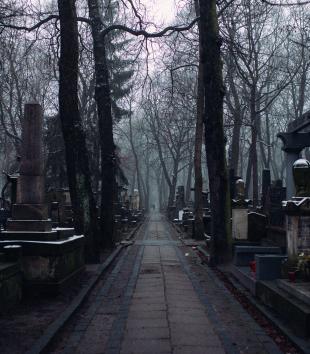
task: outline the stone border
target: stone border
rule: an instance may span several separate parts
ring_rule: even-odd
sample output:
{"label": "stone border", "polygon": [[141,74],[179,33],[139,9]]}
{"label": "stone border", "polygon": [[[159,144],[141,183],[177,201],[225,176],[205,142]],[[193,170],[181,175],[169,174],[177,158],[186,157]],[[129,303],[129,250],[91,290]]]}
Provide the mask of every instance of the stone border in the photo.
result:
{"label": "stone border", "polygon": [[[257,301],[253,295],[246,294],[246,297],[250,303],[270,321],[277,329],[280,332],[285,336],[300,350],[305,353],[310,352],[310,345],[308,341],[298,337],[287,327],[269,311],[266,307],[262,305]],[[205,270],[206,268],[209,275],[210,275],[219,286],[224,287],[222,281],[208,268],[204,267]],[[229,279],[234,287],[244,293],[245,288],[233,278],[230,275]],[[206,256],[208,255],[206,251],[199,246],[196,248]],[[225,288],[228,292],[230,291]],[[221,267],[218,268],[221,270]]]}
{"label": "stone border", "polygon": [[[116,258],[123,248],[127,247],[129,245],[121,245],[120,243],[108,258],[97,269],[95,274],[88,283],[73,300],[71,303],[61,315],[49,325],[39,339],[37,339],[30,349],[25,352],[25,354],[39,354],[49,345],[52,340],[68,321],[75,313],[80,307],[90,292],[94,287],[102,275]],[[126,238],[126,240],[132,239],[143,223],[142,221]]]}
{"label": "stone border", "polygon": [[[139,275],[145,247],[140,245],[137,255],[136,255],[131,275],[127,284],[123,299],[121,304],[117,318],[114,321],[111,331],[110,336],[105,349],[105,354],[119,354],[121,349],[122,341],[125,331],[126,327],[126,323],[128,316],[132,298]],[[149,227],[147,226],[144,231],[143,240],[147,239]]]}
{"label": "stone border", "polygon": [[[310,344],[309,340],[305,340],[296,336],[289,328],[284,325],[282,321],[272,314],[272,312],[267,310],[265,306],[260,304],[255,298],[254,296],[250,296],[246,295],[248,301],[259,311],[285,336],[302,352],[306,353],[310,352]],[[235,288],[236,288],[244,293],[244,288],[239,284],[238,284],[236,280],[231,277],[229,279]]]}

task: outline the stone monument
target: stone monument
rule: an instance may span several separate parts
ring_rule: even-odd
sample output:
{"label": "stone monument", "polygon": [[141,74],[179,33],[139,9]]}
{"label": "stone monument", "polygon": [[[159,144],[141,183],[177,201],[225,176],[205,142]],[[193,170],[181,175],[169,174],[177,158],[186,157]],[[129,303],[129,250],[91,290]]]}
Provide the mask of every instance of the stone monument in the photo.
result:
{"label": "stone monument", "polygon": [[296,263],[300,253],[309,252],[310,250],[310,162],[304,159],[298,159],[293,165],[293,172],[296,194],[296,196],[287,201],[283,201],[283,208],[286,214],[286,224],[287,246],[288,259],[291,264]]}
{"label": "stone monument", "polygon": [[45,202],[44,167],[42,133],[42,124],[43,118],[41,106],[36,103],[25,104],[25,112],[22,124],[22,138],[20,174],[17,184],[17,199],[12,208],[12,218],[7,221],[7,230],[1,233],[0,247],[12,245],[22,245],[22,271],[27,287],[38,287],[45,291],[57,290],[84,268],[84,236],[74,236],[74,228],[52,228],[52,221],[48,217],[48,206]]}
{"label": "stone monument", "polygon": [[250,201],[245,198],[245,185],[243,179],[237,179],[235,186],[235,191],[236,199],[232,199],[232,233],[233,239],[238,240],[248,240],[248,206]]}

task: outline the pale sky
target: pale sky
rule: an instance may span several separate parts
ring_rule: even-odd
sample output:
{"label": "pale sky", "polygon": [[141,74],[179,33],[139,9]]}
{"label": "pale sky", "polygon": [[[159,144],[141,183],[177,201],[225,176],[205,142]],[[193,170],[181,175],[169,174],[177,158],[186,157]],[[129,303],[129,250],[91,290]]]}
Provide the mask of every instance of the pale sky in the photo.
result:
{"label": "pale sky", "polygon": [[158,23],[163,22],[164,24],[168,24],[169,23],[174,19],[175,15],[175,1],[173,0],[142,0],[141,2],[143,3],[146,8],[148,13],[150,13],[151,17]]}

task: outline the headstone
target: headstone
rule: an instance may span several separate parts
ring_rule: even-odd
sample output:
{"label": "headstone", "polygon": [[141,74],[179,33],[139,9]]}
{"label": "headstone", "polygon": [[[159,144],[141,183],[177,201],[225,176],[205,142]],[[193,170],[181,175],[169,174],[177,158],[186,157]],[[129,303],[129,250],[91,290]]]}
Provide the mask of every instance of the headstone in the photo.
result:
{"label": "headstone", "polygon": [[203,191],[202,194],[202,207],[204,208],[208,208],[210,207],[209,202],[209,192],[207,191]]}
{"label": "headstone", "polygon": [[286,220],[287,242],[287,251],[290,264],[291,263],[296,263],[299,254],[310,252],[310,190],[309,186],[310,178],[310,164],[308,160],[300,159],[293,164],[293,174],[297,196],[292,198],[289,200],[282,203],[287,216]]}
{"label": "headstone", "polygon": [[238,240],[247,240],[248,236],[248,205],[249,201],[245,199],[245,189],[244,182],[241,178],[236,181],[235,191],[236,195],[236,199],[233,199],[232,204],[232,233],[233,239]]}
{"label": "headstone", "polygon": [[178,211],[183,209],[185,206],[185,195],[184,186],[178,186],[177,190],[176,201],[176,208]]}
{"label": "headstone", "polygon": [[252,212],[248,213],[248,240],[252,242],[259,242],[264,238],[266,237],[266,233],[267,219],[266,215],[259,213],[255,212]]}
{"label": "headstone", "polygon": [[270,187],[271,183],[271,177],[270,170],[266,169],[264,169],[262,175],[262,195],[261,204],[263,208],[264,212],[265,211],[268,191]]}
{"label": "headstone", "polygon": [[282,181],[277,179],[269,189],[267,196],[265,206],[266,204],[266,213],[269,217],[269,224],[272,226],[282,227],[284,224],[285,219],[285,215],[282,208],[282,201],[284,201],[286,197],[286,190],[287,189],[282,186]]}
{"label": "headstone", "polygon": [[231,199],[235,199],[237,198],[236,193],[237,193],[236,188],[236,182],[242,178],[240,177],[235,175],[235,173],[234,169],[230,169],[229,172],[230,190],[230,197]]}

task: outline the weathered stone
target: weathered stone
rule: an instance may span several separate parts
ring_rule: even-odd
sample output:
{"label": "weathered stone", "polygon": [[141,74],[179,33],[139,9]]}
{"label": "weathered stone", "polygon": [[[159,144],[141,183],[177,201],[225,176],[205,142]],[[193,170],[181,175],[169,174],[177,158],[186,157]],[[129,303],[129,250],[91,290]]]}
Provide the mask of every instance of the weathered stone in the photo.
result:
{"label": "weathered stone", "polygon": [[249,266],[249,263],[254,260],[256,254],[281,254],[281,248],[279,247],[274,247],[254,246],[235,246],[234,257],[234,264],[238,266]]}
{"label": "weathered stone", "polygon": [[286,258],[286,256],[278,255],[257,255],[259,254],[255,255],[256,267],[256,279],[259,280],[273,280],[281,278],[281,273],[282,265]]}
{"label": "weathered stone", "polygon": [[266,237],[266,233],[267,219],[265,215],[263,214],[258,213],[254,212],[250,212],[248,215],[248,240],[252,242],[259,242],[264,238]]}
{"label": "weathered stone", "polygon": [[20,175],[18,184],[17,203],[13,207],[13,216],[7,223],[7,230],[0,235],[0,246],[19,245],[23,246],[22,271],[26,287],[36,288],[45,292],[56,291],[73,279],[84,269],[84,236],[71,237],[73,229],[67,229],[52,230],[52,222],[48,217],[48,208],[45,203],[45,199],[42,139],[42,111],[39,104],[25,104],[25,115],[22,125],[22,149]]}
{"label": "weathered stone", "polygon": [[234,208],[232,210],[232,233],[233,239],[240,240],[247,240],[248,236],[248,209]]}
{"label": "weathered stone", "polygon": [[8,230],[12,232],[17,231],[27,231],[40,232],[51,231],[52,229],[52,224],[51,220],[10,220],[10,218],[7,222],[7,226]]}
{"label": "weathered stone", "polygon": [[19,220],[44,220],[48,219],[48,206],[45,204],[14,204],[12,207],[12,215],[14,219]]}

